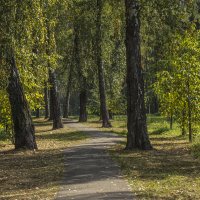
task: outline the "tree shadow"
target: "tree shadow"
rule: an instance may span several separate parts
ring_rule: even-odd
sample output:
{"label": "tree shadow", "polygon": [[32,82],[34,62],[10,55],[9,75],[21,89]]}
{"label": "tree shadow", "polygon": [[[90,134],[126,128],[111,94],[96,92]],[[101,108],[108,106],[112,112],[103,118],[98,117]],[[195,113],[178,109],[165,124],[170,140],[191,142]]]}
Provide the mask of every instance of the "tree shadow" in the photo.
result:
{"label": "tree shadow", "polygon": [[37,135],[37,139],[44,140],[52,140],[67,141],[75,141],[80,140],[85,138],[81,132],[68,132],[58,133],[48,132],[50,133],[46,134]]}
{"label": "tree shadow", "polygon": [[176,141],[177,140],[178,141],[186,139],[185,138],[185,136],[179,135],[180,136],[176,136],[164,137],[165,136],[161,137],[152,137],[151,135],[153,134],[150,134],[150,138],[151,140],[158,141]]}
{"label": "tree shadow", "polygon": [[[122,149],[117,153],[113,150],[110,151],[113,153],[119,154],[124,159],[123,163],[129,162],[129,165],[122,165],[122,169],[129,171],[134,171],[138,173],[140,178],[144,180],[160,180],[168,178],[170,176],[181,176],[191,178],[191,179],[196,178],[200,178],[200,162],[192,158],[191,155],[188,155],[188,151],[184,147],[174,148],[177,150],[171,149],[165,149],[164,147],[169,146],[169,144],[160,144],[164,149],[155,149],[151,151],[145,152],[137,150],[131,151],[125,151]],[[154,146],[158,148],[158,144]]]}
{"label": "tree shadow", "polygon": [[133,196],[131,192],[102,192],[98,191],[100,192],[94,192],[86,194],[75,194],[73,195],[62,193],[55,199],[60,200],[66,200],[67,198],[71,199],[82,200],[110,200],[114,199],[119,200],[132,200],[133,198]]}
{"label": "tree shadow", "polygon": [[42,121],[38,121],[34,120],[34,126],[39,127],[44,126],[48,126],[52,125],[52,121],[46,121],[48,120],[44,121],[46,120]]}
{"label": "tree shadow", "polygon": [[170,130],[170,129],[166,127],[162,127],[162,128],[157,129],[153,131],[150,133],[148,134],[153,135],[160,135],[165,133]]}
{"label": "tree shadow", "polygon": [[[1,184],[0,191],[0,198],[5,199],[1,195],[5,194],[9,194],[9,196],[14,196],[18,194],[20,195],[19,199],[24,199],[29,192],[36,191],[40,188],[47,187],[46,185],[57,186],[60,181],[60,175],[59,175],[62,171],[62,167],[57,163],[62,163],[63,153],[57,150],[57,151],[50,150],[46,151],[31,152],[25,151],[18,151],[12,150],[5,152],[1,152],[0,157],[0,162],[4,164],[0,164],[0,171],[2,172],[0,175]],[[23,190],[27,192],[19,192]]]}

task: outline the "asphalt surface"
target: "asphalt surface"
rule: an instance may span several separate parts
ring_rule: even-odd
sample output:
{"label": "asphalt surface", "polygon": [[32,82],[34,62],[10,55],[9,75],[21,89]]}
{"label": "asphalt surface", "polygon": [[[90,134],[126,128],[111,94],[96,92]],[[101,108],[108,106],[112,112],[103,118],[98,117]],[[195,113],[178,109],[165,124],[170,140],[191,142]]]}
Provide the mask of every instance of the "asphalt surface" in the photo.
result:
{"label": "asphalt surface", "polygon": [[111,156],[107,153],[106,149],[111,146],[124,139],[114,134],[101,132],[94,128],[88,128],[81,124],[73,122],[67,122],[67,126],[76,130],[85,132],[85,134],[88,134],[92,137],[84,143],[69,149],[65,150],[65,171],[60,190],[56,196],[56,200],[122,200],[134,200],[133,195],[129,186],[127,180],[125,180],[120,171],[120,168],[116,162],[112,160]]}

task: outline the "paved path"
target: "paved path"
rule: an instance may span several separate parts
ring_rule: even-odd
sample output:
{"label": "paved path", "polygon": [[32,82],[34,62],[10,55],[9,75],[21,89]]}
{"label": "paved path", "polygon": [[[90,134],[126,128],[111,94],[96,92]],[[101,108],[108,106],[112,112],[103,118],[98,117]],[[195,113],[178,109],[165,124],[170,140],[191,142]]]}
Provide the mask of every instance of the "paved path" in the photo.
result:
{"label": "paved path", "polygon": [[88,134],[93,138],[83,144],[76,146],[65,151],[65,172],[63,182],[60,190],[57,195],[56,200],[72,200],[70,199],[79,200],[132,200],[133,198],[130,188],[127,181],[121,175],[119,166],[113,161],[109,155],[105,150],[110,146],[122,140],[122,138],[114,134],[108,133],[103,133],[98,131],[98,129],[90,128],[85,127],[84,125],[72,122],[68,122],[67,124],[70,128],[74,128],[79,131],[83,131]]}

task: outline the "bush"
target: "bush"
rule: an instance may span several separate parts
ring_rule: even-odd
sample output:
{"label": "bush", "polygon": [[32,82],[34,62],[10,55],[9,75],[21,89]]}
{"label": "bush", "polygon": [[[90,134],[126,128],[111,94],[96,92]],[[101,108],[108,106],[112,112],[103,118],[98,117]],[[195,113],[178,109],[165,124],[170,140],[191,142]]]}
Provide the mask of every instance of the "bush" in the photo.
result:
{"label": "bush", "polygon": [[200,135],[196,135],[195,138],[195,140],[191,147],[192,154],[193,154],[195,158],[200,158]]}
{"label": "bush", "polygon": [[5,141],[10,140],[13,144],[14,142],[14,138],[12,132],[13,131],[7,130],[7,131],[4,129],[0,129],[0,141]]}
{"label": "bush", "polygon": [[162,128],[157,129],[150,133],[153,135],[157,135],[162,134],[170,130],[170,129],[166,127],[162,127]]}

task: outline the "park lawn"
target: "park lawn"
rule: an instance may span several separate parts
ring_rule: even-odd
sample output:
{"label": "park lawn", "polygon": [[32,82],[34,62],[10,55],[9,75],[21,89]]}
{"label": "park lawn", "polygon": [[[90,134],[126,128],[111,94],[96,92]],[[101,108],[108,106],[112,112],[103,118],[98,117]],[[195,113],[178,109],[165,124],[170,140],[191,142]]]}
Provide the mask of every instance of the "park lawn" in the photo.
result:
{"label": "park lawn", "polygon": [[[120,165],[124,175],[127,177],[131,186],[136,199],[163,199],[167,200],[182,199],[192,200],[196,199],[200,199],[200,157],[196,158],[200,155],[200,133],[196,133],[196,141],[191,145],[188,141],[188,136],[181,136],[178,125],[175,122],[173,130],[169,130],[169,124],[164,117],[150,115],[148,118],[148,128],[150,137],[154,150],[150,151],[138,151],[140,150],[128,151],[124,151],[125,141],[118,145],[111,148],[109,151],[113,157]],[[88,126],[100,128],[103,131],[109,131],[126,136],[126,121],[125,117],[119,117],[117,115],[112,123],[113,127],[108,129],[101,128],[101,124],[98,120],[98,118],[89,118]]]}
{"label": "park lawn", "polygon": [[80,143],[88,138],[83,133],[75,131],[66,127],[62,129],[52,131],[52,126],[51,122],[44,121],[43,118],[39,120],[35,121],[36,129],[36,138],[39,150],[34,152],[32,151],[13,151],[13,146],[10,142],[6,141],[0,142],[0,198],[5,200],[9,199],[18,200],[29,199],[33,200],[35,199],[39,200],[43,199],[47,200],[50,199],[54,199],[55,195],[59,188],[59,185],[61,181],[64,168],[64,157],[63,150],[67,148]]}

